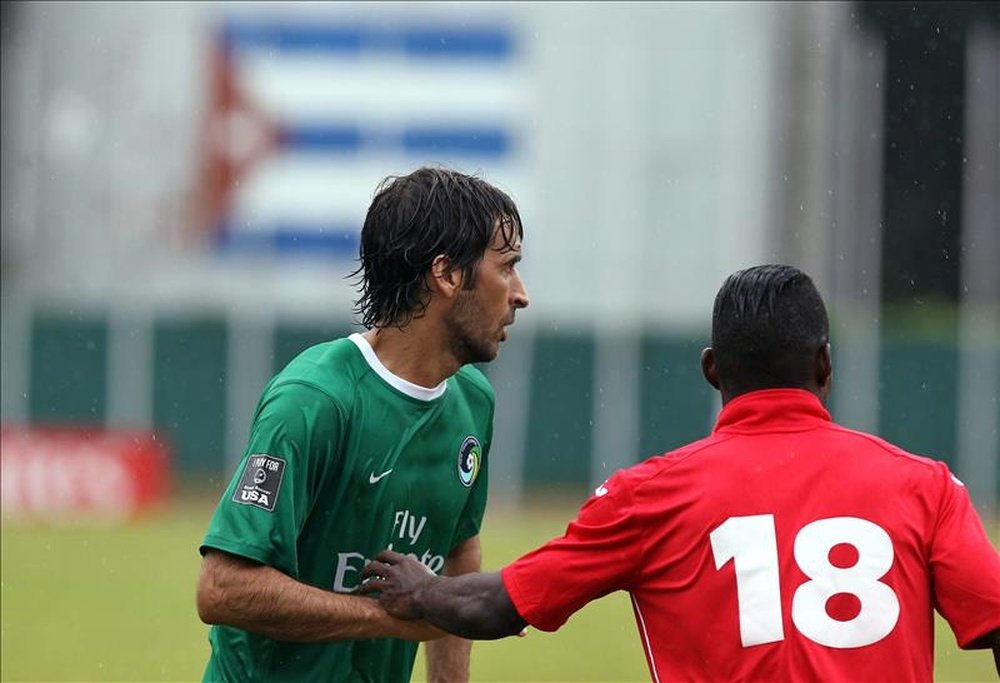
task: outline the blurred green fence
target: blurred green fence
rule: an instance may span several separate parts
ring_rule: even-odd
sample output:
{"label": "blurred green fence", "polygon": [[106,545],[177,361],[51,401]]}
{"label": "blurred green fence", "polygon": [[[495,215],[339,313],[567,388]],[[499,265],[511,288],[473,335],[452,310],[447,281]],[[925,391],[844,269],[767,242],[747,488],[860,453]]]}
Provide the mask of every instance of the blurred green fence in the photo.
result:
{"label": "blurred green fence", "polygon": [[[237,408],[227,405],[232,330],[223,317],[200,317],[152,322],[151,425],[169,440],[180,475],[227,475],[226,434],[228,412]],[[523,412],[521,481],[525,486],[588,485],[593,475],[590,466],[595,438],[596,334],[585,330],[538,329],[531,336],[527,402],[515,408]],[[878,433],[911,451],[943,459],[954,467],[959,420],[957,390],[958,347],[954,342],[910,336],[883,337],[877,386]],[[47,312],[36,315],[31,323],[30,372],[26,415],[31,422],[105,423],[108,418],[109,321],[105,318]],[[638,340],[637,403],[639,424],[638,442],[626,458],[632,461],[673,448],[707,433],[717,409],[714,394],[701,377],[697,357],[708,336],[645,331]],[[270,331],[270,367],[257,369],[259,377],[269,377],[306,346],[350,332],[350,324],[345,321],[325,325],[277,324]],[[496,385],[502,383],[505,369],[496,363],[482,366]],[[256,396],[241,399],[252,408]]]}

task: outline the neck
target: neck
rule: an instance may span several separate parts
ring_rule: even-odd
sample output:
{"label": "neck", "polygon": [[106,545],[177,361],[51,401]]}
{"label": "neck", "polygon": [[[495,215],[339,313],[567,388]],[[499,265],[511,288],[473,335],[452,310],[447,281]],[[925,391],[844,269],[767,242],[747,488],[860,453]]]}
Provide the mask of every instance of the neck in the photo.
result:
{"label": "neck", "polygon": [[416,385],[429,388],[434,387],[453,375],[460,369],[461,364],[436,336],[428,333],[420,319],[413,321],[402,329],[396,327],[374,328],[363,335],[381,362],[390,372]]}
{"label": "neck", "polygon": [[739,396],[755,391],[770,389],[802,389],[814,394],[819,398],[821,402],[825,403],[826,395],[820,388],[814,384],[806,383],[802,384],[786,383],[743,385],[742,386],[722,385],[720,392],[723,406]]}

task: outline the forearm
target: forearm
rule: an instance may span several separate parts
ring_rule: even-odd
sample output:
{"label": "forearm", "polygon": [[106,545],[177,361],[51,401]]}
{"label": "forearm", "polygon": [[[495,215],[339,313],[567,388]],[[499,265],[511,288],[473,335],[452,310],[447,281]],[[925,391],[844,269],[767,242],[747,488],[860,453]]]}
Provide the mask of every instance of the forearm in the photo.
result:
{"label": "forearm", "polygon": [[448,635],[440,639],[430,641],[425,644],[426,650],[426,676],[428,683],[436,683],[468,681],[470,676],[470,661],[472,641],[453,635]]}
{"label": "forearm", "polygon": [[452,578],[439,577],[428,580],[414,596],[414,605],[417,612],[424,619],[446,631],[470,639],[497,639],[519,633],[526,624],[514,607],[503,585],[499,573],[478,573]]}
{"label": "forearm", "polygon": [[[454,683],[470,680],[470,658],[472,645],[472,641],[456,636],[449,635],[426,644],[426,674],[429,683]],[[443,573],[446,576],[457,576],[477,572],[481,569],[481,546],[478,536],[474,536],[455,548],[446,560]]]}
{"label": "forearm", "polygon": [[362,639],[392,637],[410,640],[426,640],[444,636],[441,632],[423,621],[405,621],[391,617],[373,601],[361,596],[337,594],[299,582],[273,568],[222,553],[212,552],[204,559],[198,591],[198,607],[200,616],[205,623],[229,625],[282,641],[317,642],[346,639]]}
{"label": "forearm", "polygon": [[526,624],[517,611],[507,592],[499,573],[474,573],[456,577],[439,577],[432,575],[426,567],[413,558],[391,550],[383,550],[360,573],[362,582],[360,590],[367,594],[378,594],[379,603],[390,613],[406,619],[424,619],[450,633],[471,639],[495,639],[520,633]]}

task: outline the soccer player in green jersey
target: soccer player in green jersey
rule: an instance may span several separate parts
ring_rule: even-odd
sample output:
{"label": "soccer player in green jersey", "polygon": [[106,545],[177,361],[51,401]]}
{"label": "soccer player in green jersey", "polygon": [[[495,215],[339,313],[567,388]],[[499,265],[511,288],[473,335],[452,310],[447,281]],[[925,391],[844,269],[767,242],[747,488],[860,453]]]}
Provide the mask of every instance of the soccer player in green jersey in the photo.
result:
{"label": "soccer player in green jersey", "polygon": [[203,557],[197,592],[198,615],[209,625],[212,652],[204,678],[215,681],[406,681],[410,677],[418,641],[426,640],[429,680],[467,681],[470,643],[439,631],[428,623],[394,620],[373,600],[355,593],[363,566],[385,546],[415,557],[434,573],[456,575],[480,570],[479,532],[486,500],[488,455],[492,439],[494,395],[485,375],[469,364],[493,360],[517,311],[529,302],[517,269],[523,232],[517,207],[507,195],[481,179],[449,170],[422,168],[408,175],[387,179],[371,202],[362,232],[359,270],[361,295],[356,308],[367,331],[306,349],[269,382],[257,406],[245,454],[218,505],[200,549]]}

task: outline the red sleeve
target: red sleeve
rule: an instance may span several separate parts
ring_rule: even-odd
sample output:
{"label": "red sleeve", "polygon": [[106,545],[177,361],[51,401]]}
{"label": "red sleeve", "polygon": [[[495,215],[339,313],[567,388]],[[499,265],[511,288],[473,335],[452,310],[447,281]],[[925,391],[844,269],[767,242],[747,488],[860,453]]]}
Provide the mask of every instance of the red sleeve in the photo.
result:
{"label": "red sleeve", "polygon": [[589,602],[613,591],[626,588],[641,561],[641,536],[633,515],[628,487],[621,476],[616,476],[598,488],[597,493],[584,504],[575,520],[570,523],[564,535],[527,554],[501,570],[501,577],[517,611],[526,622],[543,631],[554,631],[566,622],[569,616]]}
{"label": "red sleeve", "polygon": [[987,536],[964,485],[942,465],[942,484],[943,492],[937,526],[930,551],[930,564],[935,606],[949,623],[960,647],[1000,626],[1000,557]]}

